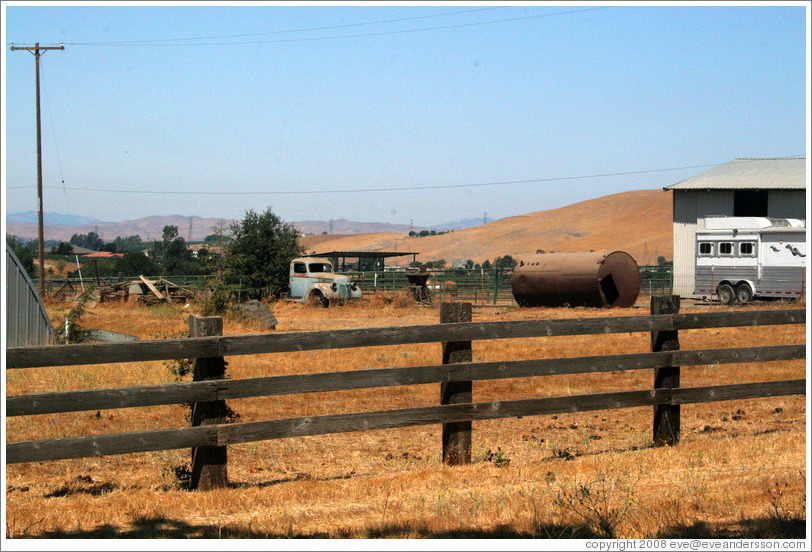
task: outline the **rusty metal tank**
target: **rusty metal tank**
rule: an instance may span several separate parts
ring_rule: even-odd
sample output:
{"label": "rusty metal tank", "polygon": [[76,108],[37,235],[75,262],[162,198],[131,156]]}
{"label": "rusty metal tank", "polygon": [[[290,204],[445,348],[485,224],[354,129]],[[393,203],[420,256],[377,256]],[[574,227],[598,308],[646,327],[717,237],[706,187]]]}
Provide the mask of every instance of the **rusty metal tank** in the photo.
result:
{"label": "rusty metal tank", "polygon": [[550,306],[631,307],[637,300],[641,287],[640,271],[636,261],[627,253],[620,251],[613,252],[555,253],[527,256],[514,268],[511,279],[512,292],[517,303],[524,307]]}

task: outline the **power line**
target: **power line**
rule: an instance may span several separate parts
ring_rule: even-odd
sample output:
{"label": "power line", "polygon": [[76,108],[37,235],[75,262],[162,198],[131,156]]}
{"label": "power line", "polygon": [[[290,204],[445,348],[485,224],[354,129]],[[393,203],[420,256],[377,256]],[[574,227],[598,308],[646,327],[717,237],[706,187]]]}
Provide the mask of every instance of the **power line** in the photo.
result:
{"label": "power line", "polygon": [[[50,123],[59,170],[62,187],[68,212],[70,215],[70,206],[67,191],[65,188],[65,183],[59,148],[58,144],[50,101],[46,83],[46,79],[42,78],[42,82],[43,90],[45,94],[46,106],[47,104]],[[44,74],[45,63],[41,61],[41,69]]]}
{"label": "power line", "polygon": [[[164,39],[156,41],[89,42],[67,42],[63,44],[74,46],[216,46],[239,45],[271,44],[364,38],[380,36],[415,33],[460,28],[479,26],[513,22],[566,15],[598,10],[607,9],[608,5],[601,7],[593,7],[554,13],[550,13],[469,23],[463,23],[440,26],[357,34],[316,37],[225,42],[198,42],[183,44],[177,42],[183,40],[202,40],[193,38],[179,39]],[[274,34],[301,31],[281,31],[274,33],[257,33],[260,34]]]}
{"label": "power line", "polygon": [[[720,163],[708,164],[644,170],[572,176],[475,183],[430,185],[420,186],[403,186],[384,188],[368,188],[321,190],[254,191],[247,192],[233,191],[180,191],[163,189],[159,190],[138,190],[108,189],[77,187],[67,187],[67,189],[76,191],[112,193],[149,194],[174,195],[199,195],[206,196],[229,195],[299,195],[391,192],[446,189],[511,185],[553,182],[645,174],[712,167],[716,167]],[[20,186],[18,187],[7,187],[7,189],[24,189],[32,186]]]}
{"label": "power line", "polygon": [[330,30],[395,23],[450,16],[500,9],[504,9],[504,6],[492,6],[481,8],[445,13],[386,20],[338,25],[263,32],[226,35],[159,39],[150,39],[127,41],[94,42],[80,43],[67,43],[71,45],[132,45],[201,40],[217,40],[233,38],[239,38],[308,32]]}

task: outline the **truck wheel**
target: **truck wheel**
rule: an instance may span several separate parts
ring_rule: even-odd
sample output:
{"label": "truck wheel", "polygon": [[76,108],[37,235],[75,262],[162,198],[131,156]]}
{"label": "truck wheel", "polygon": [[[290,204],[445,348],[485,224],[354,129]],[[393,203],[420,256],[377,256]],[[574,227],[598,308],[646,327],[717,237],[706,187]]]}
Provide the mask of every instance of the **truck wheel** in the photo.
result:
{"label": "truck wheel", "polygon": [[320,302],[322,307],[327,308],[329,307],[329,301],[320,291],[316,290],[311,293],[311,300],[315,300],[318,304]]}
{"label": "truck wheel", "polygon": [[736,288],[736,297],[737,301],[744,304],[750,302],[753,298],[753,292],[749,284],[745,283],[740,283]]}
{"label": "truck wheel", "polygon": [[736,297],[733,287],[728,284],[722,284],[718,286],[716,291],[719,301],[724,304],[729,304],[733,303]]}

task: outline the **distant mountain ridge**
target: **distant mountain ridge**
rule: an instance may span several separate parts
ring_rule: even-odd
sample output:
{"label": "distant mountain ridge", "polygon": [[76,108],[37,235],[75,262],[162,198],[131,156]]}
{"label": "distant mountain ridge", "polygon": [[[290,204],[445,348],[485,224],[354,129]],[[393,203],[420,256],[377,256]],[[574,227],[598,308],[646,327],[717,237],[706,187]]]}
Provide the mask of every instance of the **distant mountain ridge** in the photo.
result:
{"label": "distant mountain ridge", "polygon": [[497,220],[489,217],[484,217],[484,219],[464,219],[460,221],[430,226],[429,230],[443,231],[448,230],[457,230],[470,228],[493,222]]}
{"label": "distant mountain ridge", "polygon": [[[43,214],[44,224],[50,224],[64,226],[76,226],[90,224],[100,223],[100,220],[74,215],[68,215],[57,213],[46,213]],[[35,211],[27,211],[27,212],[7,214],[6,219],[9,222],[26,223],[33,223],[38,224],[38,213]]]}
{"label": "distant mountain ridge", "polygon": [[[164,226],[170,225],[178,227],[179,235],[190,241],[200,241],[214,232],[215,225],[224,221],[226,230],[235,221],[231,219],[223,219],[176,215],[166,216],[152,216],[120,222],[105,222],[73,215],[64,215],[57,213],[47,213],[44,217],[45,227],[45,240],[67,241],[75,234],[87,234],[94,231],[106,241],[111,241],[120,236],[139,235],[143,240],[158,239],[162,236]],[[471,219],[428,227],[378,222],[365,222],[351,221],[343,218],[330,221],[295,221],[291,223],[304,235],[320,235],[325,233],[333,235],[353,235],[383,233],[408,235],[409,231],[462,229],[482,223],[482,219]],[[37,239],[37,214],[33,210],[25,213],[7,214],[7,233],[26,239]]]}
{"label": "distant mountain ridge", "polygon": [[292,223],[302,234],[307,235],[321,234],[326,233],[331,234],[350,235],[374,233],[404,233],[408,234],[410,230],[410,225],[395,224],[378,222],[370,222],[366,223],[351,221],[342,218],[329,221],[295,221]]}

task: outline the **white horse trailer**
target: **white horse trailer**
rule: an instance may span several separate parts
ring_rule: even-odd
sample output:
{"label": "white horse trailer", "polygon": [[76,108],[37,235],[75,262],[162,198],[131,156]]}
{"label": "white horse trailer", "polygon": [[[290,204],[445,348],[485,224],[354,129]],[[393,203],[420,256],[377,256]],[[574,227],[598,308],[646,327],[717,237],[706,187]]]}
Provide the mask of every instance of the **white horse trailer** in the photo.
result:
{"label": "white horse trailer", "polygon": [[720,302],[727,304],[735,302],[746,303],[756,297],[797,299],[804,296],[806,247],[806,230],[804,222],[796,219],[777,219],[762,217],[710,217],[705,219],[704,229],[696,231],[696,243],[695,296],[708,299],[716,295]]}

